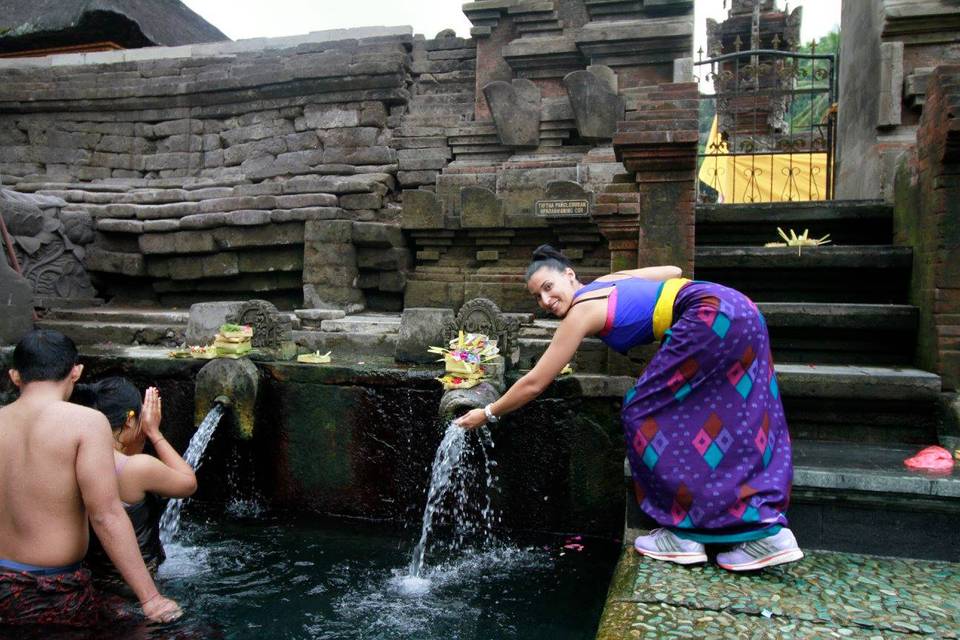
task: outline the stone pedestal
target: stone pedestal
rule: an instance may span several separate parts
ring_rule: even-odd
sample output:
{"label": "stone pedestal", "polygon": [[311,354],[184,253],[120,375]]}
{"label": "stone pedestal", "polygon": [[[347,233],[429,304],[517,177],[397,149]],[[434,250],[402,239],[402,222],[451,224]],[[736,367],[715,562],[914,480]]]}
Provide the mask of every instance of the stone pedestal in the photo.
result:
{"label": "stone pedestal", "polygon": [[224,301],[220,302],[196,303],[191,305],[185,339],[188,345],[206,345],[213,341],[222,325],[227,322],[227,318],[233,315],[243,307],[244,301]]}
{"label": "stone pedestal", "polygon": [[437,355],[426,351],[431,346],[446,346],[449,339],[445,330],[445,326],[454,320],[454,311],[449,308],[441,308],[409,307],[403,310],[396,349],[395,359],[400,362],[427,364],[437,361]]}

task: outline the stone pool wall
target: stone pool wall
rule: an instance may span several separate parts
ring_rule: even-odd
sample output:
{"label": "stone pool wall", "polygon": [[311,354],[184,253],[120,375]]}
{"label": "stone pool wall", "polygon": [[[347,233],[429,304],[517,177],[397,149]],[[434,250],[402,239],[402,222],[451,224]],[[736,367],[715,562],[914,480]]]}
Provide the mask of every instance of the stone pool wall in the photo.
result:
{"label": "stone pool wall", "polygon": [[[225,502],[236,496],[259,496],[271,506],[297,513],[316,513],[419,524],[429,483],[430,465],[445,426],[435,417],[441,391],[434,378],[440,371],[424,368],[403,369],[386,362],[318,367],[281,363],[258,363],[262,378],[256,426],[252,441],[240,442],[228,417],[216,432],[199,473],[198,501]],[[619,538],[624,514],[623,447],[619,416],[620,399],[630,378],[578,375],[559,380],[539,399],[493,429],[498,491],[493,498],[506,528],[589,533]],[[157,385],[164,400],[163,432],[179,451],[184,451],[194,430],[194,377],[206,361],[168,359],[158,351],[134,348],[123,354],[84,353],[85,379],[95,379],[108,375],[126,375],[140,387]],[[6,376],[0,386],[0,403],[12,401],[14,393]],[[0,350],[0,369],[10,367],[11,349]]]}

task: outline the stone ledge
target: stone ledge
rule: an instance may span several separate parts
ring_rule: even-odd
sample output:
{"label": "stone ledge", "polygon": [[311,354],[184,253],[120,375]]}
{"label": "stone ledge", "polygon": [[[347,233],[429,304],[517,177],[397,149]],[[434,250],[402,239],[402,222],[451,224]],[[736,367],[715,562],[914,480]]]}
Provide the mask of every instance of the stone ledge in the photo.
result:
{"label": "stone ledge", "polygon": [[127,346],[135,343],[152,344],[163,344],[167,346],[174,346],[183,343],[186,326],[185,322],[167,325],[124,322],[109,323],[66,320],[42,320],[37,323],[37,327],[57,330],[68,336],[78,344],[106,344]]}
{"label": "stone ledge", "polygon": [[774,327],[810,327],[819,329],[830,328],[852,328],[908,331],[917,328],[918,308],[909,305],[877,304],[830,304],[809,302],[783,303],[766,302],[757,304],[764,316],[768,325]]}
{"label": "stone ledge", "polygon": [[785,208],[780,204],[698,204],[696,208],[698,224],[711,223],[742,223],[761,222],[765,223],[816,222],[828,220],[840,220],[863,221],[878,219],[891,219],[893,214],[891,206],[882,200],[859,200],[855,201],[811,202],[791,203],[789,208]]}
{"label": "stone ledge", "polygon": [[940,376],[918,369],[871,366],[835,365],[776,364],[775,368],[782,393],[786,396],[798,397],[845,398],[924,401],[933,403],[941,391]]}
{"label": "stone ledge", "polygon": [[696,264],[698,268],[846,268],[866,267],[892,269],[909,269],[912,265],[913,249],[908,247],[877,245],[862,245],[860,246],[824,246],[803,248],[798,254],[797,247],[744,247],[730,246],[700,247],[696,249]]}
{"label": "stone ledge", "polygon": [[905,494],[948,498],[960,500],[960,472],[956,469],[950,473],[942,475],[913,471],[903,466],[903,460],[917,452],[921,447],[804,441],[794,441],[794,487],[800,489],[825,489],[874,493]]}
{"label": "stone ledge", "polygon": [[413,30],[411,26],[373,26],[315,31],[300,35],[269,38],[251,38],[234,41],[164,47],[159,46],[117,51],[52,55],[34,58],[0,59],[0,70],[47,67],[110,64],[193,57],[197,58],[224,57],[228,58],[240,53],[256,52],[295,48],[310,44],[358,41],[370,39],[397,38],[401,41],[412,40]]}
{"label": "stone ledge", "polygon": [[52,309],[44,316],[44,320],[70,320],[90,322],[148,324],[186,325],[189,319],[189,311],[169,310],[159,310],[134,308],[87,307],[89,308],[64,308]]}

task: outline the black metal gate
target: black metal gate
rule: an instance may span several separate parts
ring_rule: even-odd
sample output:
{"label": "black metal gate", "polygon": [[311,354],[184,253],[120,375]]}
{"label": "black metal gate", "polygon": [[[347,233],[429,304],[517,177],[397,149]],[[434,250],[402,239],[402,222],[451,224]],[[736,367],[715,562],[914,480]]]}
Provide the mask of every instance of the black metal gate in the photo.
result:
{"label": "black metal gate", "polygon": [[[765,202],[832,199],[834,194],[833,162],[835,150],[836,94],[835,55],[817,54],[814,47],[811,53],[796,53],[771,49],[738,51],[695,62],[701,84],[698,202]],[[703,83],[712,84],[713,94],[703,93]]]}

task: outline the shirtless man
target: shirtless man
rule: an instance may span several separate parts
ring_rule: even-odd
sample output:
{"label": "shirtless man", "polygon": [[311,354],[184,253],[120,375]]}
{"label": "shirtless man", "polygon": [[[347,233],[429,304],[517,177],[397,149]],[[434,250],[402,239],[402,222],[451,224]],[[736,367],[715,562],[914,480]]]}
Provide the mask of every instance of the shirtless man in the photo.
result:
{"label": "shirtless man", "polygon": [[79,566],[88,546],[88,519],[114,564],[138,598],[145,617],[156,622],[169,622],[183,615],[177,603],[160,595],[142,560],[131,523],[120,500],[115,472],[111,429],[103,413],[66,402],[82,372],[74,343],[60,332],[36,329],[25,336],[14,350],[14,368],[8,372],[21,394],[16,401],[0,409],[0,624],[48,623],[84,626],[104,621],[104,601],[93,589],[88,571]]}

